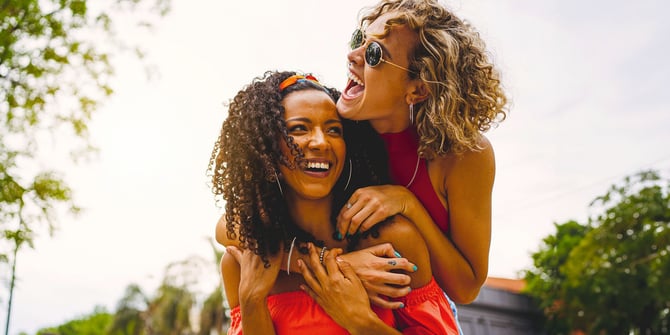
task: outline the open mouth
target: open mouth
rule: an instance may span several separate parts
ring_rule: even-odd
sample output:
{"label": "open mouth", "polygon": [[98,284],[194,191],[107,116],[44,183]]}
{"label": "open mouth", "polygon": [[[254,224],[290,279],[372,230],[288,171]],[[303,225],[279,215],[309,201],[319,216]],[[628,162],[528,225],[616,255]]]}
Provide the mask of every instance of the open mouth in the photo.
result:
{"label": "open mouth", "polygon": [[308,161],[307,164],[306,171],[313,172],[326,172],[330,170],[331,164],[328,162],[324,162]]}
{"label": "open mouth", "polygon": [[343,93],[347,98],[353,98],[359,96],[365,90],[365,86],[361,79],[351,72],[349,72],[348,75],[349,80],[347,85]]}

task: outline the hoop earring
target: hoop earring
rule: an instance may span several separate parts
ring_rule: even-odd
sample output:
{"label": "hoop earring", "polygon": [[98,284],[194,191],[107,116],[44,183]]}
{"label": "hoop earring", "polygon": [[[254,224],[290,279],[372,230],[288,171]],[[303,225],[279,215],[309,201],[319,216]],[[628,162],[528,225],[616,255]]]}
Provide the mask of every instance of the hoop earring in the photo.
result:
{"label": "hoop earring", "polygon": [[275,176],[275,180],[278,187],[281,195],[283,196],[281,197],[285,196],[283,194],[283,192],[278,176],[276,171],[273,171]]}
{"label": "hoop earring", "polygon": [[414,123],[414,111],[413,104],[412,102],[409,106],[409,114],[410,124],[413,125]]}
{"label": "hoop earring", "polygon": [[347,181],[344,188],[344,191],[346,191],[349,185],[351,179],[352,173],[352,162],[350,158],[349,161],[349,173]]}

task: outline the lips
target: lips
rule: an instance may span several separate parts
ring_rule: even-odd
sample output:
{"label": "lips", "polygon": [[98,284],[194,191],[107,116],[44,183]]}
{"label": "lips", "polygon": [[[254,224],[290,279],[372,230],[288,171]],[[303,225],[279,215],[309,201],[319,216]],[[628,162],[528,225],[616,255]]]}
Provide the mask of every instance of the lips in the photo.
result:
{"label": "lips", "polygon": [[318,172],[328,171],[330,168],[331,164],[328,162],[308,161],[307,164],[307,170]]}
{"label": "lips", "polygon": [[349,80],[345,89],[341,95],[346,99],[352,99],[357,97],[361,95],[365,90],[365,86],[360,78],[357,77],[353,72],[349,72],[348,75]]}

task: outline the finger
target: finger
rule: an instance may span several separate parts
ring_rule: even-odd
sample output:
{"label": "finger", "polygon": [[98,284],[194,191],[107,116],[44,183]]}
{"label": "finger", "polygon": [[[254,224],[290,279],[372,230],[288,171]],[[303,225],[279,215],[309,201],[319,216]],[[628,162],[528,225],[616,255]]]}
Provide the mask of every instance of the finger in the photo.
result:
{"label": "finger", "polygon": [[409,286],[397,287],[386,285],[379,285],[370,283],[366,283],[365,286],[366,290],[370,291],[386,296],[394,298],[402,297],[406,295],[411,292],[411,288]]}
{"label": "finger", "polygon": [[336,260],[337,257],[343,253],[343,249],[338,248],[327,251],[324,257],[324,264],[326,268],[328,274],[331,278],[335,279],[339,279],[343,277],[343,275]]}
{"label": "finger", "polygon": [[321,286],[319,282],[315,277],[312,272],[305,264],[304,260],[302,259],[298,259],[297,264],[298,264],[298,268],[304,279],[306,283],[311,289],[312,290],[316,291],[321,292]]}
{"label": "finger", "polygon": [[344,277],[348,279],[352,282],[358,285],[362,285],[362,284],[359,278],[356,274],[352,266],[347,262],[340,259],[337,264],[338,264],[340,270],[344,276]]}
{"label": "finger", "polygon": [[414,264],[410,262],[405,258],[388,258],[390,259],[386,259],[386,263],[388,271],[389,270],[398,270],[405,271],[409,273],[413,273],[417,271],[418,269],[415,264]]}
{"label": "finger", "polygon": [[338,240],[342,240],[350,222],[351,216],[354,214],[350,210],[355,202],[352,195],[345,204],[340,210],[336,219],[336,224],[335,231]]}
{"label": "finger", "polygon": [[375,245],[371,247],[364,249],[365,250],[369,252],[373,255],[379,257],[386,257],[390,258],[397,257],[402,257],[401,254],[394,249],[391,243],[383,243],[381,244]]}
{"label": "finger", "polygon": [[320,252],[312,243],[308,243],[309,254],[304,264],[311,270],[317,280],[322,283],[327,282],[327,274],[325,269],[321,263],[319,257]]}
{"label": "finger", "polygon": [[301,284],[300,287],[300,289],[307,293],[311,298],[317,302],[317,304],[320,304],[320,296],[317,294],[315,292],[311,287],[307,285]]}
{"label": "finger", "polygon": [[370,301],[372,304],[382,308],[391,309],[398,309],[404,307],[403,303],[399,302],[391,301],[386,300],[379,296],[374,295],[376,296],[370,296]]}
{"label": "finger", "polygon": [[389,217],[384,215],[386,214],[385,213],[381,211],[377,210],[370,212],[370,215],[365,218],[361,223],[359,228],[359,232],[364,232],[368,230],[374,226],[375,225],[384,221]]}
{"label": "finger", "polygon": [[242,253],[240,249],[234,246],[228,246],[227,248],[226,246],[226,251],[232,255],[238,263],[241,263]]}
{"label": "finger", "polygon": [[360,209],[352,218],[349,225],[346,235],[351,236],[355,235],[358,231],[364,232],[360,230],[361,226],[361,223],[371,215],[373,210],[366,206]]}

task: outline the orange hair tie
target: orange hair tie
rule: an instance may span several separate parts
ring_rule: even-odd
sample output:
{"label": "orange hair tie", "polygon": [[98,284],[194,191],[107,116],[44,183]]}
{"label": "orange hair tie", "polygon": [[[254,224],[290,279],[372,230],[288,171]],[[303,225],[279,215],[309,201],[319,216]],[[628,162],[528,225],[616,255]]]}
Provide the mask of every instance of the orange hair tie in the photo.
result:
{"label": "orange hair tie", "polygon": [[285,89],[293,85],[298,82],[306,80],[308,80],[315,83],[320,86],[322,86],[321,85],[315,77],[311,75],[300,75],[296,74],[289,77],[283,81],[279,84],[279,91],[281,92]]}

